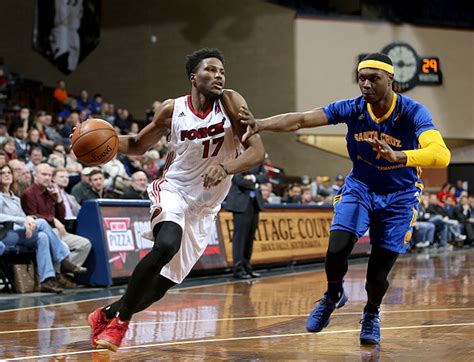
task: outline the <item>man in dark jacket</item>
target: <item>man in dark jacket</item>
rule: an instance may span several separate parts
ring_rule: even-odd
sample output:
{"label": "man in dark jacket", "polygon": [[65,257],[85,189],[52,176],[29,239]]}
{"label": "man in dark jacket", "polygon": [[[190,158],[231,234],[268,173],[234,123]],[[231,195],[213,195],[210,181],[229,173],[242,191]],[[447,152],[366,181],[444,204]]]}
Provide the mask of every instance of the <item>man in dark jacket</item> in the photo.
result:
{"label": "man in dark jacket", "polygon": [[122,199],[149,199],[147,191],[148,180],[146,174],[142,171],[138,171],[133,173],[131,177],[131,185],[124,188],[123,192]]}
{"label": "man in dark jacket", "polygon": [[232,244],[233,252],[233,266],[234,277],[241,279],[248,279],[260,276],[252,270],[250,263],[255,235],[258,226],[259,212],[264,210],[264,203],[259,185],[269,181],[265,168],[261,164],[246,172],[234,175],[231,188],[225,202],[224,208],[229,211],[233,212],[234,227]]}
{"label": "man in dark jacket", "polygon": [[470,205],[468,197],[465,195],[461,196],[459,205],[455,206],[453,211],[455,220],[458,220],[461,225],[463,225],[464,233],[467,237],[467,242],[473,245],[474,241],[474,214]]}

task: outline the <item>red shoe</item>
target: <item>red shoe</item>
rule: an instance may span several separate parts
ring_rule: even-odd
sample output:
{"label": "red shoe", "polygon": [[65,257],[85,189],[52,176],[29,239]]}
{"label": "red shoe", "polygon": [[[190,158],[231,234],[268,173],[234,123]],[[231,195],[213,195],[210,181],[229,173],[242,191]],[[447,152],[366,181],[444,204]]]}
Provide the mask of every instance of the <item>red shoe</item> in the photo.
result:
{"label": "red shoe", "polygon": [[116,352],[120,346],[123,339],[128,329],[129,321],[120,321],[118,317],[115,317],[107,326],[103,332],[97,337],[96,342],[97,347],[109,349],[110,350]]}
{"label": "red shoe", "polygon": [[93,312],[89,314],[87,319],[89,324],[91,328],[91,339],[92,345],[95,349],[97,347],[96,342],[95,342],[99,334],[100,334],[104,331],[108,324],[109,324],[110,320],[106,320],[105,314],[102,311],[103,307],[97,309]]}

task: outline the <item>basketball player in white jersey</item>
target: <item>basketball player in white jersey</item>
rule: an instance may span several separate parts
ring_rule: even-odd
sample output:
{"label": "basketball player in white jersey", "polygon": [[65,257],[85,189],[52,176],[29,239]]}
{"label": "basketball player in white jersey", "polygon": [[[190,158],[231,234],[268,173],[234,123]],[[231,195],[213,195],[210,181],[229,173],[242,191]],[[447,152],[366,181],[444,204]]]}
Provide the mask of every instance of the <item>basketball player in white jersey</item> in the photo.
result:
{"label": "basketball player in white jersey", "polygon": [[92,330],[92,344],[96,347],[117,351],[126,332],[132,315],[146,308],[163,297],[169,288],[182,282],[202,254],[210,237],[211,226],[231,185],[231,175],[249,169],[263,161],[264,149],[259,135],[255,135],[242,144],[246,150],[237,157],[240,141],[246,130],[237,117],[240,106],[246,106],[246,102],[239,93],[229,90],[224,90],[225,78],[223,55],[219,50],[205,48],[195,52],[187,57],[186,69],[191,85],[191,95],[164,101],[155,112],[154,119],[137,136],[120,136],[119,153],[141,155],[158,142],[163,135],[168,137],[168,156],[163,176],[151,184],[148,190],[151,202],[151,221],[153,237],[155,241],[154,247],[137,265],[132,275],[126,292],[120,300],[104,308],[100,308],[89,315],[88,320]]}

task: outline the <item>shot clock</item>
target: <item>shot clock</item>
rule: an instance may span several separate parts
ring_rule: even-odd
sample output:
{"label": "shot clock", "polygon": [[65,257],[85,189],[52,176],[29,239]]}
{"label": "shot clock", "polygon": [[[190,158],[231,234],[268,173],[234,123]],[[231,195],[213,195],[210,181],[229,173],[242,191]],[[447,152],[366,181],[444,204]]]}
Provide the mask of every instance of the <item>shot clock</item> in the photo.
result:
{"label": "shot clock", "polygon": [[425,57],[421,59],[421,72],[418,74],[419,82],[418,84],[427,85],[438,85],[442,84],[442,74],[440,68],[439,59],[436,57]]}

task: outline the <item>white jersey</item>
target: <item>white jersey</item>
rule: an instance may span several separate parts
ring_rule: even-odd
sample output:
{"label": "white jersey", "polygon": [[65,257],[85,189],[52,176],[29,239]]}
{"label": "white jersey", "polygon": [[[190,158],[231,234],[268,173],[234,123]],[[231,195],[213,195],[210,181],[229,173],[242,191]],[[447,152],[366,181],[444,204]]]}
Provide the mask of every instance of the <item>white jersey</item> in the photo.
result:
{"label": "white jersey", "polygon": [[231,122],[220,100],[216,100],[208,112],[201,115],[193,109],[190,95],[175,99],[170,133],[168,137],[168,154],[165,165],[162,179],[155,181],[163,189],[172,190],[181,194],[188,200],[197,205],[213,209],[218,209],[229,191],[231,184],[231,176],[226,177],[218,185],[204,190],[202,175],[209,165],[218,164],[236,158],[239,145],[239,142],[233,131]]}

